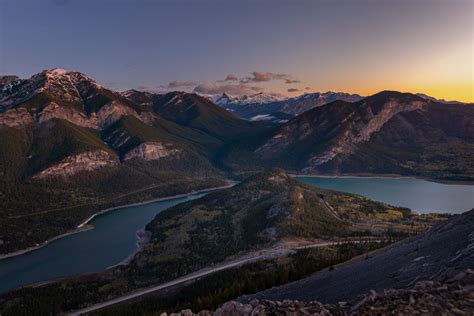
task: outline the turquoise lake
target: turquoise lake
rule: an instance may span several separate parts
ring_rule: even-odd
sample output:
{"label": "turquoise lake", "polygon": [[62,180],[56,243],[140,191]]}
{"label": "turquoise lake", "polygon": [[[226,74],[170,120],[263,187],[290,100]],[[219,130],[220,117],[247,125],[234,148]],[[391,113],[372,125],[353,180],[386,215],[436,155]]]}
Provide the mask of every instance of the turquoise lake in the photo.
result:
{"label": "turquoise lake", "polygon": [[474,208],[474,185],[462,184],[449,184],[433,182],[420,179],[408,178],[368,178],[356,177],[352,178],[348,177],[310,177],[298,176],[297,179],[305,183],[323,188],[362,195],[372,199],[384,202],[396,206],[408,207],[417,212],[422,213],[436,212],[437,213],[460,213]]}
{"label": "turquoise lake", "polygon": [[[136,248],[136,232],[141,229],[159,213],[164,210],[177,204],[201,197],[206,193],[200,193],[181,198],[155,202],[148,204],[121,208],[98,216],[90,222],[96,228],[67,236],[54,241],[44,247],[16,257],[0,260],[0,293],[25,285],[61,277],[76,275],[83,273],[101,271],[127,258]],[[358,194],[394,205],[408,207],[418,212],[440,212],[461,213],[474,207],[474,186],[470,185],[450,184],[443,184],[418,179],[376,178],[321,178],[300,176],[296,178],[306,183],[324,188]]]}
{"label": "turquoise lake", "polygon": [[76,275],[83,273],[101,271],[126,259],[136,248],[137,237],[136,232],[146,226],[158,213],[174,205],[202,197],[204,193],[190,195],[186,197],[155,202],[148,204],[121,208],[99,215],[89,222],[96,228],[67,236],[54,241],[42,248],[17,256],[0,260],[0,293],[25,285],[61,277]]}

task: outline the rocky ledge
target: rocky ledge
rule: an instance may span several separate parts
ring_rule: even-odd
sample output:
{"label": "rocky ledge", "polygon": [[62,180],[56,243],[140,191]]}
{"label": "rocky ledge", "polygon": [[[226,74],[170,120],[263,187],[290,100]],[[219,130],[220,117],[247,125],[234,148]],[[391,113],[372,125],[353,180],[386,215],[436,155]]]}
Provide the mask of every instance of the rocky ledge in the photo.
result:
{"label": "rocky ledge", "polygon": [[173,145],[169,144],[165,144],[158,142],[147,142],[141,144],[137,147],[133,149],[126,153],[123,159],[125,161],[138,158],[144,160],[148,161],[153,160],[157,160],[164,157],[177,155],[182,151],[178,149],[169,148]]}
{"label": "rocky ledge", "polygon": [[[254,300],[248,304],[244,304],[234,301],[227,302],[213,312],[206,310],[194,314],[191,310],[184,310],[178,313],[171,313],[170,316],[208,316],[241,315],[245,316],[258,315],[443,315],[474,315],[474,270],[468,269],[450,277],[435,281],[420,281],[411,289],[392,289],[381,292],[371,291],[354,303],[340,302],[336,304],[323,304],[317,301],[305,302],[294,300],[273,301],[269,300]],[[168,316],[164,312],[161,316]]]}
{"label": "rocky ledge", "polygon": [[45,178],[57,176],[65,177],[66,178],[82,171],[92,171],[100,168],[117,165],[118,163],[117,159],[113,155],[106,151],[102,150],[98,150],[94,151],[89,151],[67,157],[58,163],[43,170],[34,176],[34,178]]}

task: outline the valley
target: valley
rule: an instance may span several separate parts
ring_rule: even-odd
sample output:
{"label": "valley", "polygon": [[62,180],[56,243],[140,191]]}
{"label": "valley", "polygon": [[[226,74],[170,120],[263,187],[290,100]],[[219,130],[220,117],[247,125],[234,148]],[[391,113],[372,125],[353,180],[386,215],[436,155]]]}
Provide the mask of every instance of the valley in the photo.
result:
{"label": "valley", "polygon": [[[233,260],[251,253],[258,254],[254,259],[263,259],[287,255],[298,249],[314,245],[320,247],[348,243],[356,246],[361,242],[375,242],[376,248],[384,245],[376,243],[381,239],[390,242],[422,232],[435,222],[445,220],[447,215],[414,215],[409,209],[391,206],[359,196],[316,188],[297,181],[279,169],[258,174],[231,188],[210,193],[198,199],[179,204],[163,211],[146,226],[146,231],[151,232],[151,238],[127,265],[114,267],[103,272],[90,274],[8,292],[0,296],[0,305],[11,306],[1,313],[7,315],[14,312],[19,301],[24,310],[47,310],[52,308],[57,311],[71,310],[117,297],[132,291],[169,281],[210,266],[215,266],[228,260]],[[78,250],[78,245],[68,247],[68,240],[89,235],[106,242],[115,241],[116,237],[102,235],[99,221],[98,228],[62,239],[44,248],[58,256],[62,252],[52,248],[60,246]],[[125,236],[125,232],[116,231],[121,218],[112,216],[122,211],[114,211],[100,216],[95,220],[113,220],[113,231]],[[77,267],[84,268],[82,262],[88,254],[82,251],[74,261],[78,263]],[[54,303],[48,299],[58,296],[71,298]],[[150,216],[154,216],[156,208],[149,204]],[[94,243],[86,242],[84,247],[99,243],[97,239]],[[106,248],[118,251],[122,248],[116,246]],[[133,239],[127,239],[128,246],[133,243]],[[375,221],[377,225],[364,225]],[[127,214],[135,214],[131,208]],[[45,275],[43,270],[37,275]]]}
{"label": "valley", "polygon": [[[396,174],[442,180],[471,180],[471,160],[462,157],[473,154],[474,112],[471,104],[446,104],[411,94],[386,91],[365,98],[339,93],[316,94],[283,102],[297,116],[285,123],[264,121],[254,122],[235,115],[205,97],[193,93],[175,92],[159,94],[134,90],[119,92],[108,89],[82,73],[54,69],[41,72],[28,79],[8,76],[0,81],[0,188],[1,214],[0,253],[4,254],[34,246],[73,229],[91,215],[107,208],[222,185],[226,178],[240,179],[271,167],[277,167],[299,174],[356,174],[362,172],[374,174]],[[224,104],[241,104],[259,111],[256,101],[265,105],[276,100],[255,97],[254,101],[247,100]],[[455,127],[446,124],[451,121],[459,121]],[[301,107],[292,103],[305,101]],[[257,115],[267,115],[264,109]]]}
{"label": "valley", "polygon": [[[319,93],[283,100],[267,99],[258,94],[255,99],[219,101],[204,95],[176,91],[161,94],[136,90],[119,92],[108,89],[81,73],[52,68],[26,79],[0,77],[0,252],[4,259],[0,261],[0,314],[15,315],[36,311],[42,314],[97,310],[90,306],[109,307],[118,312],[150,306],[164,310],[186,306],[179,296],[196,308],[216,308],[227,300],[304,278],[315,272],[409,237],[421,234],[437,223],[450,220],[453,214],[467,211],[473,207],[472,162],[464,157],[474,154],[474,109],[471,104],[448,104],[409,93],[385,91],[366,97],[341,93]],[[220,275],[228,279],[227,286],[236,290],[231,294],[208,294],[205,302],[194,294],[187,284],[213,280]],[[178,284],[179,295],[162,304],[149,301],[148,294],[176,289]],[[260,275],[262,284],[254,287],[231,278],[227,269],[245,275]],[[405,178],[337,178],[353,174],[399,175]],[[146,304],[115,309],[115,303],[145,297]],[[301,260],[309,260],[315,264],[299,269]],[[458,181],[454,185],[418,180]],[[232,188],[221,189],[230,182],[241,181]],[[267,268],[275,272],[275,278],[263,273]],[[223,285],[216,285],[214,291],[223,291]],[[271,114],[272,119],[253,119]],[[334,178],[312,177],[324,174]]]}
{"label": "valley", "polygon": [[313,0],[309,1],[121,0],[0,0],[0,316],[297,316],[474,315],[474,0]]}

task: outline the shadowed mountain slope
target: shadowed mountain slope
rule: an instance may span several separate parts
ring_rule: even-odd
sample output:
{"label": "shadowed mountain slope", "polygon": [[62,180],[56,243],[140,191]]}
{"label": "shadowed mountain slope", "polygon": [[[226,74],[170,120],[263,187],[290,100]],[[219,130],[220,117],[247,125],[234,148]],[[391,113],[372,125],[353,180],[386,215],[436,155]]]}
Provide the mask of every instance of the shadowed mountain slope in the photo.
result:
{"label": "shadowed mountain slope", "polygon": [[330,271],[321,272],[307,278],[249,296],[242,297],[240,301],[249,302],[254,298],[260,299],[281,300],[285,299],[309,301],[316,300],[326,303],[335,303],[342,301],[354,300],[357,296],[365,293],[372,289],[379,291],[385,289],[410,287],[420,280],[430,280],[438,278],[444,275],[451,275],[464,270],[473,268],[474,256],[474,210],[456,216],[445,222],[437,224],[425,233],[376,252],[367,259],[345,264]]}
{"label": "shadowed mountain slope", "polygon": [[[237,171],[249,171],[261,167],[276,166],[302,173],[352,174],[394,174],[424,176],[434,178],[457,179],[474,179],[474,166],[471,160],[462,158],[468,156],[474,156],[474,106],[467,104],[451,105],[435,103],[412,94],[388,91],[384,91],[354,103],[336,101],[313,109],[302,114],[277,128],[271,135],[255,139],[250,143],[239,143],[229,149],[224,160],[230,167]],[[254,160],[253,166],[245,165],[244,160]]]}

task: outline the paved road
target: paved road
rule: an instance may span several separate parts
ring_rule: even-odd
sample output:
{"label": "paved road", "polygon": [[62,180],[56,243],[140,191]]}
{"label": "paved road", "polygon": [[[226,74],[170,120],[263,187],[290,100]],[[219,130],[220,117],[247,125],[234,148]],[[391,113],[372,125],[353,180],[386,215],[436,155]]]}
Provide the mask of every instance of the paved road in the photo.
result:
{"label": "paved road", "polygon": [[189,281],[226,269],[242,265],[250,262],[257,261],[263,258],[263,255],[257,255],[257,256],[241,259],[217,266],[213,268],[209,268],[205,270],[202,270],[192,274],[187,275],[166,283],[137,291],[111,300],[109,301],[90,306],[86,308],[80,310],[72,311],[66,315],[74,316],[88,313],[123,302],[160,290],[174,286]]}
{"label": "paved road", "polygon": [[[260,260],[273,258],[287,255],[298,249],[322,247],[347,243],[360,243],[368,240],[354,240],[352,241],[345,241],[323,242],[295,247],[287,247],[283,246],[270,248],[247,255],[238,259],[221,264],[214,267],[206,268],[179,278],[172,281],[155,286],[133,292],[120,297],[79,310],[73,311],[65,315],[76,316],[89,313],[94,311],[120,303],[161,290],[187,282],[216,272],[234,267],[240,266],[244,264]],[[380,240],[369,240],[372,241],[380,242]]]}

